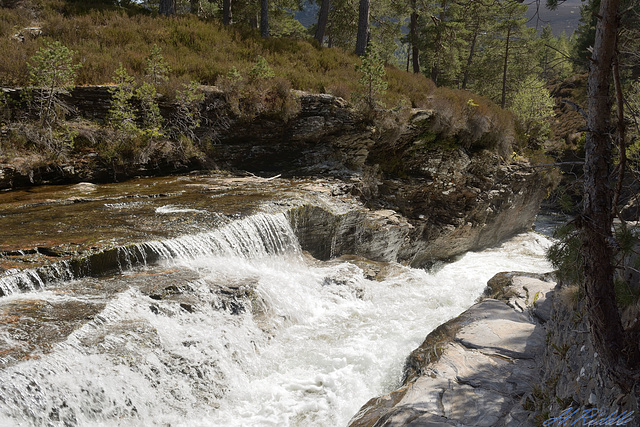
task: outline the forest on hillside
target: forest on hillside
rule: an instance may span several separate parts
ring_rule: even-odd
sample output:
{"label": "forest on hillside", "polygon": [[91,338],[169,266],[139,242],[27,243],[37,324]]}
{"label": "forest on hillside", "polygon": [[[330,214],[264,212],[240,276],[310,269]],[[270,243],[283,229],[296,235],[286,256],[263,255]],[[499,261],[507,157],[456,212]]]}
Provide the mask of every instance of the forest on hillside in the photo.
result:
{"label": "forest on hillside", "polygon": [[[294,15],[309,4],[294,0],[89,0],[4,0],[0,9],[0,47],[5,59],[0,66],[0,84],[6,87],[50,87],[49,94],[32,111],[43,123],[67,113],[52,114],[59,97],[74,85],[120,85],[121,110],[134,98],[142,100],[141,112],[111,113],[112,125],[129,114],[139,127],[149,127],[147,134],[159,136],[164,125],[157,104],[159,95],[170,101],[190,99],[192,110],[199,95],[195,85],[216,85],[242,101],[248,118],[261,110],[252,111],[259,92],[270,93],[269,99],[279,99],[271,109],[294,108],[293,103],[286,100],[290,89],[332,94],[376,110],[432,106],[435,99],[448,100],[463,112],[473,108],[492,109],[493,103],[510,111],[515,118],[520,148],[540,148],[552,141],[562,149],[566,143],[579,150],[581,141],[575,125],[585,108],[584,82],[570,87],[569,102],[560,104],[554,92],[573,76],[587,73],[600,0],[591,0],[583,4],[581,22],[574,34],[555,36],[549,26],[536,31],[526,17],[528,4],[512,0],[410,0],[399,2],[384,0],[317,0],[315,20],[305,28]],[[616,70],[625,99],[630,158],[637,155],[637,123],[640,98],[638,43],[638,5],[623,1]],[[62,144],[37,143],[47,137],[37,136],[35,145],[58,146],[54,155],[64,154],[72,145],[74,131],[58,130]],[[5,95],[2,101],[5,126],[20,115]],[[536,7],[562,8],[564,4],[552,1]],[[22,134],[23,146],[35,137]],[[571,119],[557,115],[562,112],[574,114]],[[4,134],[16,134],[9,125]],[[49,72],[63,67],[58,74]]]}

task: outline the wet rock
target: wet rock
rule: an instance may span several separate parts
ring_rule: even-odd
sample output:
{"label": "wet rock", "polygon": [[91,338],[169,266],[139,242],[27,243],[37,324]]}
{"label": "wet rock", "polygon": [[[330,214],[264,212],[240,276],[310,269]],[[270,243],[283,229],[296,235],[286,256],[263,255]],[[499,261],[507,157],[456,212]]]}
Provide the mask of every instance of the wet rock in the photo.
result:
{"label": "wet rock", "polygon": [[190,304],[184,303],[180,303],[180,307],[185,311],[189,313],[194,313],[195,311],[194,307]]}
{"label": "wet rock", "polygon": [[69,334],[89,321],[105,307],[105,303],[101,301],[91,302],[72,299],[60,299],[52,301],[28,298],[24,299],[17,298],[9,301],[0,301],[0,369],[22,361],[37,357],[52,350],[54,345],[65,340]]}
{"label": "wet rock", "polygon": [[[387,395],[369,401],[351,420],[350,426],[355,427],[414,425],[419,426],[498,426],[511,425],[515,418],[525,419],[530,415],[522,407],[520,400],[523,395],[530,393],[539,373],[537,361],[545,350],[545,332],[542,326],[531,318],[527,312],[518,311],[501,301],[488,299],[478,303],[456,318],[439,327],[428,336],[423,344],[410,355],[405,368],[405,380],[402,388]],[[533,288],[537,286],[548,293],[556,284],[516,275],[511,277],[515,283],[514,296],[520,293],[524,287]],[[528,304],[527,309],[536,310],[534,306]]]}
{"label": "wet rock", "polygon": [[374,261],[360,256],[354,255],[344,255],[337,258],[336,257],[336,261],[341,261],[347,262],[353,264],[362,270],[362,273],[365,278],[371,280],[378,280],[380,274],[384,271],[387,266],[387,263]]}
{"label": "wet rock", "polygon": [[549,283],[554,283],[554,277],[552,273],[542,274],[536,274],[521,272],[505,272],[496,274],[492,279],[490,279],[484,293],[485,297],[498,299],[505,302],[516,311],[522,312],[526,311],[535,316],[539,322],[544,323],[550,319],[551,313],[551,299],[554,291],[549,288]]}

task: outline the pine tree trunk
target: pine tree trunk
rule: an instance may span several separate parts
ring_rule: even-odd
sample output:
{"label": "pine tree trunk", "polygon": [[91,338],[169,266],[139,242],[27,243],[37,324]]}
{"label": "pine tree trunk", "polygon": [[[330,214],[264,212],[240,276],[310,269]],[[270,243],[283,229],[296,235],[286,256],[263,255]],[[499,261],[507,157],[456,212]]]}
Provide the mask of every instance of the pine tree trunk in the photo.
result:
{"label": "pine tree trunk", "polygon": [[329,17],[330,5],[330,0],[322,0],[318,18],[317,26],[315,34],[315,39],[322,45],[324,40],[325,32]]}
{"label": "pine tree trunk", "polygon": [[232,24],[232,0],[223,0],[223,25],[227,26]]}
{"label": "pine tree trunk", "polygon": [[166,16],[170,16],[175,14],[176,12],[176,0],[160,0],[159,7],[159,13]]}
{"label": "pine tree trunk", "polygon": [[473,37],[471,43],[466,65],[463,78],[461,89],[466,90],[470,74],[473,58],[475,54],[475,48],[479,31],[479,22],[474,29]]}
{"label": "pine tree trunk", "polygon": [[507,33],[505,51],[503,69],[502,87],[501,100],[501,107],[504,109],[506,106],[506,91],[507,75],[508,63],[509,51],[510,39],[512,27],[509,25]]}
{"label": "pine tree trunk", "polygon": [[416,0],[411,1],[412,12],[410,18],[410,33],[409,35],[411,44],[412,52],[412,59],[413,73],[420,73],[419,57],[418,40],[417,34],[418,18]]}
{"label": "pine tree trunk", "polygon": [[261,0],[260,24],[260,31],[261,37],[265,38],[269,38],[269,16],[268,18],[269,0]]}
{"label": "pine tree trunk", "polygon": [[359,5],[359,12],[358,27],[356,44],[355,53],[359,56],[364,56],[368,42],[369,28],[369,16],[370,0],[360,0]]}
{"label": "pine tree trunk", "polygon": [[617,36],[619,0],[602,0],[599,13],[600,17],[597,26],[588,82],[588,129],[585,148],[583,220],[583,240],[582,249],[584,260],[584,266],[586,305],[589,325],[595,347],[605,366],[611,370],[622,386],[632,379],[621,373],[629,368],[628,360],[637,358],[637,343],[633,344],[635,350],[625,349],[631,353],[625,354],[624,333],[615,297],[612,240],[612,221],[611,206],[612,190],[610,185],[611,145],[610,133],[611,129],[610,117],[611,113],[610,86],[611,71],[616,49]]}

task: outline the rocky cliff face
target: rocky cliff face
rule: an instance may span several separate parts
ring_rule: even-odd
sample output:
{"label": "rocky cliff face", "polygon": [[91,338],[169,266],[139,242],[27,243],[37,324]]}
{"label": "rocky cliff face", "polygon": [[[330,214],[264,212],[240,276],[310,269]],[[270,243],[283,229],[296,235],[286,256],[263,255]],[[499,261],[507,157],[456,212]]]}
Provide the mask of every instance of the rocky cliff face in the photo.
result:
{"label": "rocky cliff face", "polygon": [[[565,287],[556,290],[557,296],[554,300],[550,320],[546,326],[547,344],[543,355],[540,359],[541,378],[536,384],[537,394],[530,397],[531,406],[537,411],[538,416],[544,418],[559,417],[568,409],[578,414],[589,413],[594,425],[640,425],[639,401],[640,396],[636,390],[622,390],[620,386],[612,380],[594,347],[588,325],[584,308],[579,296],[577,287]],[[638,332],[638,306],[632,306],[623,310],[623,324],[630,335]],[[609,417],[608,422],[603,421],[598,424],[594,420],[605,420]],[[575,414],[574,421],[579,416]]]}
{"label": "rocky cliff face", "polygon": [[[233,113],[223,93],[213,87],[204,87],[206,96],[202,111],[209,128],[199,129],[204,133],[216,133],[217,141],[207,162],[228,170],[245,171],[264,176],[330,176],[342,178],[350,191],[361,198],[385,222],[384,231],[372,226],[359,215],[330,213],[319,208],[302,209],[295,216],[305,245],[313,255],[326,260],[334,254],[353,253],[377,260],[398,261],[417,266],[495,244],[505,238],[530,226],[541,202],[551,184],[545,177],[524,163],[514,164],[504,160],[509,152],[511,135],[487,117],[475,112],[465,123],[452,123],[450,114],[443,110],[414,110],[389,114],[378,127],[367,122],[343,100],[329,95],[298,93],[299,111],[289,118],[271,114],[250,121]],[[44,167],[26,174],[11,168],[0,169],[0,187],[4,188],[31,183],[54,182],[107,181],[114,178],[95,155],[72,159],[68,164],[52,168]],[[76,88],[67,100],[81,117],[101,121],[108,111],[108,87]],[[129,171],[130,176],[172,172],[158,160],[156,170],[146,164]],[[381,232],[392,244],[382,248],[373,243]],[[171,117],[172,105],[164,104],[162,108],[165,117]],[[17,99],[18,91],[10,94]],[[336,242],[330,248],[326,242]]]}

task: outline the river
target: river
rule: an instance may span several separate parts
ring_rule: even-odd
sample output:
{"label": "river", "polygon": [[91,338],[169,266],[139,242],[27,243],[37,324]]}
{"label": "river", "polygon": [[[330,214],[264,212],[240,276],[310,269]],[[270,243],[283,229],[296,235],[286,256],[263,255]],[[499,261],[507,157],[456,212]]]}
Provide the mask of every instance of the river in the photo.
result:
{"label": "river", "polygon": [[[259,213],[234,221],[214,231],[151,241],[129,249],[132,258],[153,252],[155,263],[126,262],[119,274],[58,281],[37,291],[12,294],[0,299],[0,311],[31,303],[40,307],[84,307],[91,313],[61,341],[0,370],[0,425],[77,426],[343,426],[367,400],[399,387],[404,359],[438,325],[466,310],[481,294],[489,278],[501,271],[547,272],[551,269],[543,255],[550,242],[543,234],[523,233],[495,248],[467,254],[430,272],[391,263],[360,262],[371,270],[343,260],[317,261],[302,251],[285,214]],[[7,345],[16,339],[7,323],[0,330],[0,339]],[[33,334],[48,326],[47,319],[34,319]],[[176,214],[175,206],[160,206]]]}

